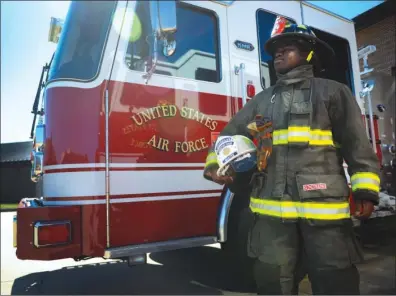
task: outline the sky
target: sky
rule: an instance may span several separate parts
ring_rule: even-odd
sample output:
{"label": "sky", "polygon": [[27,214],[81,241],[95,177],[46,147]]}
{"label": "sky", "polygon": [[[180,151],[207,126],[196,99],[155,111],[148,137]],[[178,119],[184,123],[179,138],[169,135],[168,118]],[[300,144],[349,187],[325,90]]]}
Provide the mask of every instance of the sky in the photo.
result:
{"label": "sky", "polygon": [[[70,1],[1,1],[1,143],[29,141],[31,127],[33,119],[32,108],[43,66],[49,61],[57,45],[47,41],[50,21],[50,17],[65,18]],[[347,18],[352,18],[379,4],[384,1],[308,1]]]}

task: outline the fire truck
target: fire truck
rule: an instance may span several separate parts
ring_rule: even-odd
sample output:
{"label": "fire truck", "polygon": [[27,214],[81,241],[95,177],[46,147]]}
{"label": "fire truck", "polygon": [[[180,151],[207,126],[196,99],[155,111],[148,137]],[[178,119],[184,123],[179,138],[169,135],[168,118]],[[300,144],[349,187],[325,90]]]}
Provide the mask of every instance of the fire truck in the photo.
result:
{"label": "fire truck", "polygon": [[[223,250],[244,253],[248,229],[245,219],[249,206],[249,194],[234,194],[228,188],[203,179],[203,168],[209,147],[229,120],[256,94],[277,81],[271,58],[263,49],[263,45],[270,35],[277,17],[283,17],[292,22],[311,26],[318,37],[332,46],[336,54],[335,62],[323,59],[319,76],[336,80],[349,86],[362,109],[362,116],[366,119],[368,136],[377,152],[388,151],[387,161],[394,159],[394,145],[380,146],[376,109],[366,106],[374,83],[362,81],[360,76],[359,57],[365,61],[372,48],[358,50],[353,22],[303,1],[162,1],[76,1],[71,3],[64,23],[51,22],[51,35],[57,47],[50,63],[44,67],[33,109],[35,115],[32,130],[32,180],[37,183],[37,198],[22,198],[14,218],[14,244],[17,258],[24,260],[53,260],[67,258],[79,260],[97,257],[125,260],[132,265],[146,262],[148,253],[220,243]],[[52,35],[61,30],[59,40]]]}

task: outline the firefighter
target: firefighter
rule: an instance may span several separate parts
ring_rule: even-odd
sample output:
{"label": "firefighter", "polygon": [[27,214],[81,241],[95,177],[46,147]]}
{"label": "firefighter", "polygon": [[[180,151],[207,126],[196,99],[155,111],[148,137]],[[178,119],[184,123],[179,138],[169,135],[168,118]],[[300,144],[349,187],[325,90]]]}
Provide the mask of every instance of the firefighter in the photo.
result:
{"label": "firefighter", "polygon": [[[314,77],[313,62],[317,59],[329,59],[335,55],[330,46],[317,38],[311,29],[305,25],[287,24],[282,26],[278,22],[264,49],[273,56],[275,69],[278,77],[276,84],[260,92],[241,109],[227,124],[219,136],[240,135],[258,140],[257,151],[257,167],[251,179],[250,209],[255,218],[249,233],[248,256],[255,259],[254,272],[258,295],[297,294],[295,287],[302,278],[300,263],[303,255],[314,294],[359,294],[359,274],[355,264],[362,260],[362,255],[353,232],[348,199],[351,190],[356,205],[356,216],[362,218],[370,216],[379,199],[379,164],[367,138],[359,107],[350,89],[345,85],[332,80]],[[219,184],[227,184],[232,191],[238,180],[238,175],[218,176],[216,154],[211,146],[205,163],[204,177]],[[351,189],[348,185],[343,168],[343,158],[348,166],[348,172],[351,178]]]}

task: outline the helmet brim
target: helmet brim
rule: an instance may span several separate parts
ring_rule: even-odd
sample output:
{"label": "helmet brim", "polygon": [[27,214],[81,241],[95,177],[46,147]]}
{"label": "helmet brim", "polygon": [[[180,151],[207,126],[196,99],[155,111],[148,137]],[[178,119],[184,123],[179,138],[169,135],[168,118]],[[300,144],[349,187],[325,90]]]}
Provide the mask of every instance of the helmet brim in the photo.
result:
{"label": "helmet brim", "polygon": [[273,56],[276,48],[280,41],[291,39],[301,39],[313,44],[314,50],[318,51],[318,56],[322,58],[326,57],[333,58],[335,54],[334,50],[325,42],[314,36],[309,35],[305,34],[291,32],[289,33],[283,33],[275,36],[267,40],[264,46],[265,51],[272,56]]}

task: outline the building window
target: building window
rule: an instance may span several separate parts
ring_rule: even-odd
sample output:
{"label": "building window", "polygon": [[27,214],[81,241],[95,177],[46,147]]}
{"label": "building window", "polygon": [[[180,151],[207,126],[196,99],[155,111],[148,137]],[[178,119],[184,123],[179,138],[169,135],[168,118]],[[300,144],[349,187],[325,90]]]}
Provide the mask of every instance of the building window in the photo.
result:
{"label": "building window", "polygon": [[[221,82],[220,52],[219,45],[218,20],[214,12],[181,2],[177,2],[177,31],[175,34],[176,46],[176,50],[174,54],[168,57],[164,56],[162,52],[162,46],[160,41],[157,48],[158,60],[155,73],[157,74],[191,79],[212,82]],[[125,61],[129,69],[142,72],[145,71],[145,62],[152,57],[153,48],[152,47],[153,42],[149,6],[149,1],[139,1],[136,5],[136,15],[141,26],[141,32],[140,36],[136,37],[136,32],[131,31],[131,37],[128,46]]]}
{"label": "building window", "polygon": [[394,66],[391,68],[391,72],[392,76],[396,76],[396,66]]}
{"label": "building window", "polygon": [[[272,29],[273,29],[276,19],[279,15],[275,14],[259,9],[256,14],[257,29],[258,35],[259,54],[260,64],[260,69],[261,83],[263,88],[267,88],[270,86],[275,84],[277,79],[275,71],[273,65],[273,61],[272,57],[264,49],[264,45],[266,41],[270,38]],[[294,20],[284,17],[291,23],[296,23]]]}

